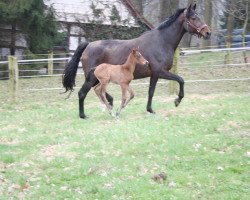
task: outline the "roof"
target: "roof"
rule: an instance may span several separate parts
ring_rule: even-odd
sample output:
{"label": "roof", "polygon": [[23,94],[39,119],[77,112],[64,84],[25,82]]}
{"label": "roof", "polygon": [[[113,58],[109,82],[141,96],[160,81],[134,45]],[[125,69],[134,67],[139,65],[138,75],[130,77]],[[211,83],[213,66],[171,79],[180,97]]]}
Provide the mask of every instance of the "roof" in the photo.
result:
{"label": "roof", "polygon": [[143,15],[139,12],[131,1],[132,0],[121,0],[128,9],[132,16],[144,24],[150,29],[153,29],[154,27]]}
{"label": "roof", "polygon": [[142,17],[129,0],[70,0],[72,1],[64,0],[44,0],[45,5],[52,5],[56,12],[56,17],[57,21],[66,22],[70,22],[93,23],[100,23],[106,25],[111,25],[132,26],[136,27],[139,26],[138,20],[145,24],[147,24],[146,20]]}

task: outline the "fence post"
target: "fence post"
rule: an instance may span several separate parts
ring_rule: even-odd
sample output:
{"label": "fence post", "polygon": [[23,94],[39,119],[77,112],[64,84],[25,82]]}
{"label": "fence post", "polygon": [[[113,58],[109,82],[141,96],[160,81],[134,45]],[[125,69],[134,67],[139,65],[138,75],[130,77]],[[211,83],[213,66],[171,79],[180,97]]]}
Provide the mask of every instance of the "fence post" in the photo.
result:
{"label": "fence post", "polygon": [[[170,71],[173,73],[178,74],[179,63],[180,55],[180,50],[178,46],[177,49],[175,51],[173,62],[173,66]],[[173,95],[178,93],[178,83],[175,81],[169,81],[169,95]]]}
{"label": "fence post", "polygon": [[16,57],[12,56],[8,56],[8,60],[9,74],[9,90],[11,98],[11,100],[14,104],[16,101],[16,99],[18,87],[18,75],[19,77],[18,72],[19,74],[18,69],[18,65]]}
{"label": "fence post", "polygon": [[48,75],[53,75],[53,52],[50,52],[48,56]]}

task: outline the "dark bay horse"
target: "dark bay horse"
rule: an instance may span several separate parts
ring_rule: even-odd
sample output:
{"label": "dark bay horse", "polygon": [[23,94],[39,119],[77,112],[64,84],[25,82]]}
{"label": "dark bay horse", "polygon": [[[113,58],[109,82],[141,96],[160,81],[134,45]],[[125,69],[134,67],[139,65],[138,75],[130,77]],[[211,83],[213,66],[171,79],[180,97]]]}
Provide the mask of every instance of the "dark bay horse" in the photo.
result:
{"label": "dark bay horse", "polygon": [[[148,77],[150,77],[150,84],[148,94],[147,112],[154,113],[152,109],[152,100],[157,82],[159,78],[164,79],[177,81],[180,87],[178,97],[175,101],[175,105],[178,106],[184,96],[184,80],[179,76],[168,71],[172,68],[174,53],[180,41],[185,33],[195,34],[206,39],[210,38],[211,33],[207,25],[203,22],[200,19],[195,11],[196,5],[189,4],[191,5],[187,8],[179,9],[171,16],[154,29],[143,34],[137,38],[129,40],[102,40],[89,43],[86,42],[79,45],[72,58],[66,66],[63,78],[63,85],[67,91],[72,91],[75,84],[75,79],[79,61],[81,59],[85,77],[87,76],[91,69],[102,63],[108,63],[116,65],[123,63],[126,61],[127,56],[134,46],[140,46],[140,51],[145,58],[145,59],[149,61],[149,68],[145,68],[144,66],[137,64],[134,73],[134,78],[137,79]],[[89,90],[98,84],[97,79],[92,72],[84,83],[78,94],[79,96],[79,114],[81,118],[85,118],[86,116],[84,112],[84,101]],[[111,105],[113,105],[113,99],[107,92],[106,95],[107,99]]]}

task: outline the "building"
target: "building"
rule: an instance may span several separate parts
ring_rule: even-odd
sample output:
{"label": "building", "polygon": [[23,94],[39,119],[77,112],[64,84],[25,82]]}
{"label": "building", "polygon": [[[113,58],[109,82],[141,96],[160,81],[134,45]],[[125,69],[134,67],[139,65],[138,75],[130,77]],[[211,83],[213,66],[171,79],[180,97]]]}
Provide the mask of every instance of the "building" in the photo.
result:
{"label": "building", "polygon": [[[152,28],[152,25],[137,12],[130,0],[70,0],[72,1],[64,0],[44,0],[45,5],[54,7],[56,19],[59,23],[60,31],[65,33],[65,41],[59,46],[55,47],[56,50],[73,52],[77,48],[78,44],[84,41],[91,41],[101,39],[128,39],[137,36],[146,30]],[[0,55],[4,56],[8,56],[10,52],[9,48],[11,40],[10,36],[11,26],[0,26],[1,34]],[[27,43],[24,35],[21,30],[17,29],[17,35],[15,43],[16,49],[16,55],[20,55],[24,54],[28,44]]]}

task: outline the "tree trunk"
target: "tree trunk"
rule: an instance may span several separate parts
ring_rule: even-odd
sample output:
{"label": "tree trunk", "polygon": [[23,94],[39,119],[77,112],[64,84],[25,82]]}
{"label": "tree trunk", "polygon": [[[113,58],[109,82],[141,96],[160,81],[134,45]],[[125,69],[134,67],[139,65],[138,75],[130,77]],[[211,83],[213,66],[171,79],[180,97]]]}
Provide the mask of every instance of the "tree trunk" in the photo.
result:
{"label": "tree trunk", "polygon": [[[245,38],[247,27],[249,14],[248,11],[249,3],[247,0],[246,6],[246,10],[244,23],[243,27],[242,38],[242,47],[246,47],[246,43]],[[243,58],[245,63],[248,63],[246,52],[247,51],[243,51]]]}
{"label": "tree trunk", "polygon": [[[231,48],[232,44],[232,38],[234,26],[234,14],[235,4],[235,0],[229,0],[228,3],[229,4],[228,9],[229,7],[228,12],[227,25],[227,29],[226,46],[227,48]],[[227,54],[225,56],[225,64],[229,64],[231,59],[231,56],[230,51],[227,51]]]}
{"label": "tree trunk", "polygon": [[16,45],[15,47],[16,41],[16,23],[14,22],[12,23],[11,36],[11,40],[10,49],[10,53],[11,55],[15,55]]}
{"label": "tree trunk", "polygon": [[160,13],[158,18],[159,20],[159,22],[161,22],[165,21],[167,17],[172,15],[175,11],[175,10],[179,8],[179,0],[160,0]]}
{"label": "tree trunk", "polygon": [[227,26],[227,32],[226,45],[229,49],[231,47],[232,43],[232,38],[234,26],[234,12],[235,4],[235,0],[229,0],[229,9],[228,13]]}
{"label": "tree trunk", "polygon": [[[212,23],[213,7],[212,9],[213,5],[213,4],[212,0],[204,0],[204,20],[207,24],[210,28],[212,24]],[[205,48],[211,46],[211,40],[202,40],[202,47]]]}
{"label": "tree trunk", "polygon": [[[180,45],[183,47],[190,47],[190,46],[192,35],[188,34],[184,34],[184,35],[181,41]],[[192,4],[193,0],[186,0],[186,2],[182,1],[180,1],[181,7],[180,5],[181,9],[183,7],[187,7],[191,2]]]}

